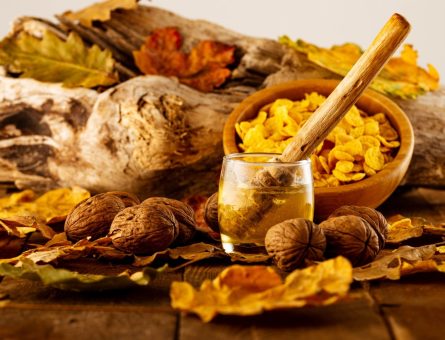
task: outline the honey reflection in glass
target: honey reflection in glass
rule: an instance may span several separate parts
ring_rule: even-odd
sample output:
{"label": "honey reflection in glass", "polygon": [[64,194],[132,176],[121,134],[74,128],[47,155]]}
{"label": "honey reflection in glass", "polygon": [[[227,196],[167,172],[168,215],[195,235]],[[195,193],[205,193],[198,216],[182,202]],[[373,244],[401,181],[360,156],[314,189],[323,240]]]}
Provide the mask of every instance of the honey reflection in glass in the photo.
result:
{"label": "honey reflection in glass", "polygon": [[[270,227],[285,220],[298,217],[312,220],[314,209],[314,196],[313,183],[310,159],[291,163],[279,163],[271,161],[278,155],[257,153],[255,154],[236,154],[228,155],[224,159],[220,181],[218,200],[218,213],[222,244],[225,252],[260,253],[265,253],[264,242],[265,234]],[[291,183],[285,186],[276,186],[266,187],[256,184],[255,178],[260,170],[266,169],[273,172],[276,167],[284,167],[293,175]]]}

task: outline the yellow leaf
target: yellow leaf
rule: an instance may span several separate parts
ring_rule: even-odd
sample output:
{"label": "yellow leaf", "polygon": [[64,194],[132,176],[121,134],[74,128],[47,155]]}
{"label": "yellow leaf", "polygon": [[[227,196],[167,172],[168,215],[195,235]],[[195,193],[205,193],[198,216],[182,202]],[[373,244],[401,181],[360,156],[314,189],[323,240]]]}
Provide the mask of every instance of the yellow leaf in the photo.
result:
{"label": "yellow leaf", "polygon": [[[428,65],[428,70],[422,68],[417,65],[417,52],[413,49],[412,45],[405,45],[400,56],[391,58],[387,64],[371,84],[371,88],[380,92],[394,96],[404,98],[413,98],[428,91],[432,91],[438,89],[439,85],[439,75],[436,69],[432,65]],[[307,55],[308,59],[316,64],[344,77],[361,55],[362,51],[358,46],[350,43],[339,46],[334,46],[330,48],[322,48],[306,42],[302,40],[292,41],[288,36],[283,36],[278,39],[281,43]]]}
{"label": "yellow leaf", "polygon": [[4,65],[10,71],[20,73],[20,77],[31,78],[45,82],[61,82],[64,86],[71,87],[80,86],[90,88],[97,86],[109,86],[119,81],[118,76],[114,69],[114,60],[110,51],[101,49],[96,45],[88,48],[77,34],[71,32],[65,42],[49,31],[45,31],[41,40],[22,31],[18,36],[4,38],[0,43],[0,65]]}
{"label": "yellow leaf", "polygon": [[39,221],[43,223],[53,223],[63,221],[76,204],[90,196],[89,192],[83,189],[74,187],[73,189],[65,188],[52,190],[37,198],[33,191],[27,190],[0,199],[0,218],[3,219],[19,216],[34,216]]}
{"label": "yellow leaf", "polygon": [[111,12],[117,9],[124,9],[128,10],[137,8],[137,0],[108,0],[96,3],[90,6],[75,12],[70,11],[63,14],[63,16],[70,20],[78,21],[85,26],[91,27],[93,21],[101,21],[101,22],[109,20],[111,17]]}
{"label": "yellow leaf", "polygon": [[228,267],[222,272],[213,281],[205,280],[199,290],[195,290],[192,285],[186,282],[173,282],[170,292],[172,307],[183,311],[192,312],[200,316],[204,322],[211,321],[217,314],[234,315],[255,315],[267,310],[302,307],[306,305],[325,305],[334,303],[347,293],[352,280],[352,267],[348,260],[342,257],[338,257],[313,266],[290,273],[283,282],[280,277],[272,268],[264,266],[242,266],[236,265]]}

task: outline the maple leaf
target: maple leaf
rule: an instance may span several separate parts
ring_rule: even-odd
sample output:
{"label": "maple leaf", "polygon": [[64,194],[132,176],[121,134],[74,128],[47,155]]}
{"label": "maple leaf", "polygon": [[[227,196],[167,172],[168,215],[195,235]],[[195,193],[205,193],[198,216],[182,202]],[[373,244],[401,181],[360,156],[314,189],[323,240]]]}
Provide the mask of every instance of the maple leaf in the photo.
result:
{"label": "maple leaf", "polygon": [[139,69],[145,74],[154,74],[168,76],[174,76],[178,78],[180,82],[204,92],[209,92],[223,84],[226,80],[231,75],[231,71],[226,67],[234,62],[234,55],[235,47],[219,42],[207,40],[201,41],[193,47],[190,53],[181,52],[182,41],[182,37],[177,28],[171,27],[156,30],[146,38],[145,42],[138,51],[133,52],[135,62]]}
{"label": "maple leaf", "polygon": [[47,82],[61,82],[64,86],[71,87],[80,86],[90,88],[97,86],[108,86],[118,82],[118,76],[114,69],[114,60],[110,51],[101,49],[96,45],[88,48],[77,34],[71,32],[65,42],[49,31],[45,31],[41,40],[22,31],[18,36],[4,38],[0,43],[0,65],[5,65],[10,72],[20,73],[20,76]]}
{"label": "maple leaf", "polygon": [[101,21],[101,22],[109,20],[111,17],[111,12],[117,9],[124,9],[129,10],[137,8],[137,4],[138,0],[109,0],[105,1],[99,2],[90,6],[75,12],[68,11],[63,14],[63,17],[75,21],[79,21],[83,25],[88,27],[92,26],[93,21]]}
{"label": "maple leaf", "polygon": [[[428,70],[423,69],[417,65],[417,52],[413,49],[412,45],[405,45],[401,53],[401,57],[394,57],[389,60],[387,64],[369,86],[373,89],[386,94],[402,98],[413,98],[428,91],[432,91],[439,88],[439,75],[436,69],[432,65],[428,64]],[[279,38],[279,42],[296,50],[306,55],[310,61],[341,76],[345,76],[362,54],[363,52],[357,45],[349,43],[342,45],[329,48],[322,48],[306,42],[302,40],[292,41],[288,36],[283,36]]]}

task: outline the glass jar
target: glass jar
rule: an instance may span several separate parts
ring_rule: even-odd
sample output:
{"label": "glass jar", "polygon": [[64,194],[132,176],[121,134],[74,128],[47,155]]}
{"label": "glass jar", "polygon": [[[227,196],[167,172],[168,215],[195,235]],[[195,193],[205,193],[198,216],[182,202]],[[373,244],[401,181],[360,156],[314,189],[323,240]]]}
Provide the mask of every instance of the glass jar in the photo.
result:
{"label": "glass jar", "polygon": [[[273,159],[280,155],[263,153],[240,153],[228,155],[224,157],[219,187],[218,202],[218,214],[222,244],[225,252],[260,253],[265,253],[264,240],[267,230],[272,226],[285,220],[295,218],[304,218],[312,220],[314,211],[314,194],[311,164],[309,159],[291,163],[277,162]],[[279,181],[264,181],[258,180],[263,175],[273,174],[286,173],[285,179],[275,176]]]}

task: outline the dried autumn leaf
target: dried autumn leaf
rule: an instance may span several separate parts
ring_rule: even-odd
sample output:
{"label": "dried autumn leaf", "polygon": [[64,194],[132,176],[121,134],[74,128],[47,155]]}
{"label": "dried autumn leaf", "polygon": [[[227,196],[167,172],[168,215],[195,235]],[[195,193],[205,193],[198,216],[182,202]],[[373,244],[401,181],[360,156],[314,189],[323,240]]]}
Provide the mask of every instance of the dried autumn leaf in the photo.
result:
{"label": "dried autumn leaf", "polygon": [[18,255],[22,249],[26,241],[27,236],[32,232],[36,231],[35,224],[35,220],[29,221],[29,218],[20,218],[22,221],[12,220],[0,219],[0,258],[12,258]]}
{"label": "dried autumn leaf", "polygon": [[410,218],[405,217],[401,215],[396,215],[388,218],[388,229],[386,242],[389,244],[397,244],[403,241],[413,238],[422,236],[424,231],[424,227],[427,223],[426,220],[418,217]]}
{"label": "dried autumn leaf", "polygon": [[259,314],[264,311],[277,309],[302,307],[308,305],[327,305],[336,302],[348,292],[352,277],[352,266],[344,257],[339,257],[308,268],[297,270],[288,275],[283,283],[280,277],[271,267],[261,266],[246,266],[234,265],[229,267],[219,274],[213,281],[205,280],[199,290],[195,290],[188,282],[173,282],[170,290],[171,304],[173,308],[199,315],[204,322],[210,322],[217,314],[232,315],[252,315]]}
{"label": "dried autumn leaf", "polygon": [[12,216],[5,218],[0,218],[0,226],[7,230],[9,234],[19,238],[24,238],[30,233],[37,231],[41,232],[42,237],[49,240],[53,238],[56,233],[52,228],[45,224],[39,223],[35,217],[31,216]]}
{"label": "dried autumn leaf", "polygon": [[45,82],[61,82],[64,86],[71,87],[81,86],[88,88],[99,86],[109,86],[119,81],[118,76],[114,69],[114,60],[110,51],[100,49],[96,44],[88,48],[77,34],[71,32],[65,42],[49,31],[44,31],[43,38],[39,39],[24,32],[12,37],[7,37],[0,42],[0,64],[6,67],[10,72],[19,73],[21,77],[30,78]]}
{"label": "dried autumn leaf", "polygon": [[[412,45],[405,45],[401,53],[401,57],[393,57],[369,86],[373,89],[386,94],[402,98],[414,98],[426,92],[435,90],[439,88],[439,75],[436,69],[432,65],[428,64],[428,70],[423,69],[417,65],[417,52],[413,49]],[[306,42],[302,40],[292,41],[288,36],[283,36],[278,39],[281,43],[307,55],[308,59],[316,64],[333,72],[341,76],[345,76],[359,58],[363,52],[357,45],[349,43],[339,46],[334,46],[330,48],[322,48]]]}
{"label": "dried autumn leaf", "polygon": [[59,236],[56,235],[60,246],[56,243],[42,246],[24,252],[18,257],[5,261],[0,261],[1,262],[16,263],[25,259],[31,260],[35,263],[50,263],[59,260],[67,261],[90,257],[112,261],[119,261],[132,255],[119,251],[113,247],[109,238],[104,238],[98,239],[92,242],[86,239],[81,240],[74,244],[67,244],[68,241],[59,240]]}
{"label": "dried autumn leaf", "polygon": [[237,252],[233,252],[228,254],[227,254],[230,258],[232,262],[254,263],[262,263],[267,262],[269,261],[271,257],[269,255],[265,254],[245,254]]}
{"label": "dried autumn leaf", "polygon": [[379,259],[361,267],[354,268],[353,273],[354,280],[361,281],[367,280],[384,279],[397,280],[403,276],[419,272],[435,272],[433,271],[445,272],[445,265],[440,258],[434,256],[438,250],[435,245],[426,245],[428,246],[417,247],[403,246],[392,252],[379,258]]}
{"label": "dried autumn leaf", "polygon": [[108,0],[99,2],[78,11],[73,12],[69,11],[62,15],[69,20],[78,21],[83,25],[88,27],[92,26],[93,21],[99,21],[103,22],[109,20],[111,17],[111,12],[118,9],[124,9],[129,10],[137,8],[137,4],[138,0]]}
{"label": "dried autumn leaf", "polygon": [[171,260],[176,260],[180,259],[186,261],[185,264],[190,264],[204,259],[218,257],[222,257],[226,256],[222,249],[213,245],[204,243],[197,243],[189,245],[170,249],[157,252],[152,255],[148,256],[136,256],[132,266],[141,267],[147,266],[153,264],[157,260],[162,260],[166,261]]}
{"label": "dried autumn leaf", "polygon": [[49,224],[65,220],[66,216],[74,207],[79,202],[90,197],[90,193],[82,188],[76,187],[72,188],[62,188],[49,191],[39,197],[31,190],[26,190],[0,199],[0,219],[8,219],[19,216],[34,216],[38,222],[49,223]]}
{"label": "dried autumn leaf", "polygon": [[14,266],[8,263],[0,263],[0,276],[5,276],[15,278],[19,278],[42,282],[44,285],[53,287],[64,290],[83,291],[94,291],[101,290],[120,289],[148,285],[155,276],[157,271],[150,268],[145,268],[142,270],[131,274],[125,271],[117,275],[82,274],[72,271],[64,269],[57,269],[50,265],[39,265],[28,259],[23,259],[18,265]]}
{"label": "dried autumn leaf", "polygon": [[235,47],[214,41],[201,41],[193,47],[190,53],[181,52],[182,38],[180,33],[175,27],[168,27],[155,30],[146,38],[145,42],[138,51],[133,52],[135,62],[139,69],[145,74],[151,74],[177,77],[179,81],[203,92],[209,92],[223,84],[226,80],[231,75],[231,71],[226,67],[234,62],[234,55]]}

